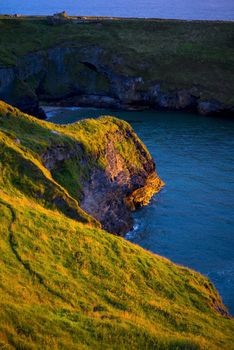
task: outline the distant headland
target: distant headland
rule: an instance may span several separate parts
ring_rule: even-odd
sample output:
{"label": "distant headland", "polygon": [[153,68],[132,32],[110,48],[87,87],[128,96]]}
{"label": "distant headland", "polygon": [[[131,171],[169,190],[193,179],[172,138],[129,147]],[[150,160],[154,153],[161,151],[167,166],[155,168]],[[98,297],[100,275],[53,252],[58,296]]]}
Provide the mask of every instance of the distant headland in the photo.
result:
{"label": "distant headland", "polygon": [[1,27],[0,72],[0,98],[32,114],[43,117],[43,114],[39,107],[41,101],[61,105],[108,107],[127,110],[142,109],[193,111],[205,115],[223,115],[234,116],[234,101],[233,97],[234,85],[234,23],[222,21],[197,21],[146,19],[126,19],[102,17],[68,17],[65,11],[51,16],[38,16],[0,15]]}

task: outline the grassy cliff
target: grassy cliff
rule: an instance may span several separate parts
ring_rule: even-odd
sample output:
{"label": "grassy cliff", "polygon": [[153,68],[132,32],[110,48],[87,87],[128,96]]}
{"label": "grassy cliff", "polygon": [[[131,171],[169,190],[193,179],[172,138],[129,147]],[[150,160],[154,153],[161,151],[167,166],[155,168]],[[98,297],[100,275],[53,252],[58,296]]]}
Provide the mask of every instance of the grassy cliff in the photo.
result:
{"label": "grassy cliff", "polygon": [[[100,229],[100,224],[81,210],[77,201],[71,194],[66,182],[61,185],[42,164],[41,155],[47,146],[60,140],[72,147],[75,139],[82,142],[88,154],[95,153],[102,148],[104,128],[118,129],[122,122],[109,118],[90,120],[64,127],[54,125],[34,119],[1,102],[0,107],[0,294],[0,349],[186,349],[231,349],[233,345],[234,323],[227,315],[218,294],[210,282],[203,276],[182,266],[178,266],[166,259],[150,253],[118,237],[111,235]],[[88,138],[90,129],[96,137]],[[101,160],[100,166],[105,168],[105,160]]]}
{"label": "grassy cliff", "polygon": [[[15,18],[0,17],[0,65],[6,67],[14,66],[19,58],[27,54],[56,47],[69,47],[81,49],[98,48],[102,49],[104,53],[101,58],[103,67],[107,66],[117,74],[130,77],[142,77],[146,83],[145,88],[153,82],[159,82],[164,91],[187,89],[193,89],[192,93],[202,99],[215,99],[226,104],[233,105],[234,75],[234,23],[217,21],[184,21],[148,19],[136,19],[114,20],[101,18],[85,20],[74,19],[52,25],[47,18]],[[79,75],[85,68],[79,60],[78,56],[71,64],[74,74],[78,77],[81,85],[83,80],[84,86],[91,85],[93,81],[88,77]],[[94,90],[108,93],[108,80],[106,75],[98,76],[98,81]],[[35,80],[30,82],[32,87]],[[58,88],[58,83],[53,89]],[[87,67],[92,69],[92,65]]]}

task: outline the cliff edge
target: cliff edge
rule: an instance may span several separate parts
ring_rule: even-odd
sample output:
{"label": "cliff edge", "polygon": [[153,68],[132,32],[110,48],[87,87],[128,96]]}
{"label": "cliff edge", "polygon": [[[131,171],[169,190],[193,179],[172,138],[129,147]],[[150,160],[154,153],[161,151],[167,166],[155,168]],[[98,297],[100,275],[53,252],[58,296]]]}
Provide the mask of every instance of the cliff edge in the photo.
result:
{"label": "cliff edge", "polygon": [[[129,124],[114,117],[101,117],[97,119],[87,119],[71,125],[61,126],[43,122],[35,123],[26,115],[8,105],[1,102],[3,116],[1,122],[8,126],[14,136],[20,143],[21,147],[26,147],[33,151],[40,160],[41,166],[48,170],[52,179],[65,189],[73,199],[78,202],[80,208],[100,222],[103,228],[112,233],[123,235],[132,229],[133,223],[131,211],[148,203],[151,197],[161,189],[163,183],[157,174],[155,168],[155,163],[144,145],[137,136]],[[15,126],[14,119],[18,118]],[[43,142],[39,139],[43,137]],[[40,196],[40,193],[34,195]]]}

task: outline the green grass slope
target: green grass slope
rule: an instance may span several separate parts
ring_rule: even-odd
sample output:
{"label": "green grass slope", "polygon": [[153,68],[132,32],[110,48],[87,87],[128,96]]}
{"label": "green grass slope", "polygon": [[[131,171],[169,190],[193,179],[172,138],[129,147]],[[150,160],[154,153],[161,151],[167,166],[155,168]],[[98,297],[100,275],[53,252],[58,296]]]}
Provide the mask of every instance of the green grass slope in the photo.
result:
{"label": "green grass slope", "polygon": [[[53,178],[69,192],[74,197],[79,200],[82,194],[82,181],[88,178],[91,170],[95,167],[105,168],[107,164],[106,154],[105,150],[110,138],[121,131],[128,136],[131,132],[132,137],[127,137],[123,139],[121,144],[116,143],[115,147],[126,163],[129,163],[137,169],[141,168],[142,156],[136,147],[133,137],[137,137],[128,123],[113,117],[102,117],[97,120],[93,119],[87,119],[71,125],[57,125],[50,123],[41,121],[22,113],[17,109],[0,101],[0,129],[7,135],[14,145],[20,147],[21,152],[27,155],[33,163],[37,162],[43,174]],[[71,159],[67,159],[58,167],[55,166],[51,174],[39,163],[44,154],[50,150],[56,149],[56,146],[62,148],[66,153],[71,154],[75,162]],[[149,152],[138,138],[136,142],[140,142],[146,156],[150,158]],[[73,155],[74,149],[78,149],[75,153]],[[41,193],[37,192],[40,198]]]}
{"label": "green grass slope", "polygon": [[[40,159],[41,150],[52,141],[56,142],[61,137],[67,142],[71,143],[88,134],[84,131],[90,123],[97,134],[103,132],[102,127],[116,128],[115,119],[106,118],[95,121],[88,121],[76,124],[69,128],[59,126],[61,135],[51,133],[52,128],[58,128],[51,124],[34,119],[1,102],[0,108],[0,283],[0,349],[181,349],[232,349],[233,343],[234,325],[233,320],[223,314],[225,310],[215,289],[205,277],[191,270],[174,264],[166,259],[150,253],[118,237],[112,235],[100,229],[98,223],[80,209],[77,201],[69,194],[69,190],[61,186],[43,166]],[[91,152],[91,145],[87,141],[87,150]]]}
{"label": "green grass slope", "polygon": [[[53,26],[49,24],[46,18],[13,18],[1,17],[0,22],[0,66],[13,66],[19,57],[32,52],[58,46],[81,47],[100,47],[107,51],[103,59],[103,65],[107,64],[113,68],[115,72],[129,76],[142,76],[146,82],[157,81],[162,82],[162,87],[167,91],[171,89],[181,89],[195,87],[202,92],[202,98],[207,99],[215,98],[225,103],[233,104],[234,76],[234,26],[234,22],[206,21],[183,21],[148,19],[137,19],[113,20],[100,18],[88,20],[84,23],[73,23],[69,22]],[[114,59],[118,54],[118,60]]]}

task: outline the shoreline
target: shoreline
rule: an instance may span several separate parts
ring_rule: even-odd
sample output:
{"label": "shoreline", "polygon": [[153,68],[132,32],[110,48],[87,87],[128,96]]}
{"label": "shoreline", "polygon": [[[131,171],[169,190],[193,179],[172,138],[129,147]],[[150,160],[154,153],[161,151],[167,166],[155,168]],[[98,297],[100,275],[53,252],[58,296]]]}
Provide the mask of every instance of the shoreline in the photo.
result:
{"label": "shoreline", "polygon": [[[191,22],[200,23],[209,22],[232,23],[234,22],[234,18],[232,19],[191,19],[171,18],[149,17],[130,17],[108,16],[88,16],[82,15],[84,16],[67,16],[65,19],[72,21],[73,20],[80,20],[89,22],[94,20],[98,20],[100,21],[104,20],[119,21],[140,21],[138,20],[147,21],[151,21],[162,22],[166,21],[171,22]],[[0,14],[0,19],[13,19],[17,20],[28,19],[36,19],[34,20],[52,18],[55,16],[53,14],[43,15],[35,15],[13,14]]]}

